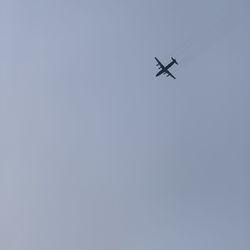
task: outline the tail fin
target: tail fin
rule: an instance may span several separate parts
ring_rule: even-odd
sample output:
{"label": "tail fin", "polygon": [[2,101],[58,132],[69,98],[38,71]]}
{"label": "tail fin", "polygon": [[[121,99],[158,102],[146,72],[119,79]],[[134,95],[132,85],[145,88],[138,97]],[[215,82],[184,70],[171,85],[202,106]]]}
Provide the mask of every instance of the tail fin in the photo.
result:
{"label": "tail fin", "polygon": [[175,60],[172,56],[171,58],[174,63],[178,65],[178,62],[176,60],[176,58]]}

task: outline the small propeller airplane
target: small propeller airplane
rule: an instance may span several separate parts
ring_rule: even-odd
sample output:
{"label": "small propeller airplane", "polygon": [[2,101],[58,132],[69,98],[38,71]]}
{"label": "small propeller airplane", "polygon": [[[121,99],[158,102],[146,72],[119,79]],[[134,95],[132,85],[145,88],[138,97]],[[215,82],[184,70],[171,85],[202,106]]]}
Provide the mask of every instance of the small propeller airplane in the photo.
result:
{"label": "small propeller airplane", "polygon": [[156,62],[157,60],[157,65],[155,66],[159,66],[160,71],[156,74],[156,77],[160,76],[162,74],[167,74],[167,77],[170,76],[175,79],[176,79],[175,76],[174,76],[169,72],[169,68],[173,66],[173,64],[177,64],[178,66],[177,60],[172,57],[171,56],[172,61],[173,62],[171,62],[166,66],[165,66],[158,60],[159,59],[155,57]]}

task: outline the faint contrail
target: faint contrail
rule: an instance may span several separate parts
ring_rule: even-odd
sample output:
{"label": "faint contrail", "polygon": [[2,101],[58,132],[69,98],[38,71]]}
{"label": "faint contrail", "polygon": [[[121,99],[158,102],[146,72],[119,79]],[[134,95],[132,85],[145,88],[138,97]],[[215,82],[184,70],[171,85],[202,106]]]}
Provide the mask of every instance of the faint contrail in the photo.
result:
{"label": "faint contrail", "polygon": [[197,25],[193,27],[191,32],[190,30],[188,37],[183,41],[176,46],[173,53],[182,65],[184,65],[192,61],[200,55],[208,50],[224,37],[231,31],[237,27],[240,22],[239,18],[241,14],[243,8],[242,4],[236,11],[235,8],[232,14],[232,9],[229,10],[224,6],[210,14],[206,20],[197,20]]}

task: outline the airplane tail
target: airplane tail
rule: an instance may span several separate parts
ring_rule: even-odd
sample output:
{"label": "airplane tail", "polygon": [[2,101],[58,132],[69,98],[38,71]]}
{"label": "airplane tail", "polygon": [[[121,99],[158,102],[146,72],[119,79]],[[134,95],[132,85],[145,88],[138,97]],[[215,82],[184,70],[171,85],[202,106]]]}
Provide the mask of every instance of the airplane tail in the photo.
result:
{"label": "airplane tail", "polygon": [[178,65],[178,62],[176,60],[176,58],[175,60],[172,56],[171,58],[174,63]]}

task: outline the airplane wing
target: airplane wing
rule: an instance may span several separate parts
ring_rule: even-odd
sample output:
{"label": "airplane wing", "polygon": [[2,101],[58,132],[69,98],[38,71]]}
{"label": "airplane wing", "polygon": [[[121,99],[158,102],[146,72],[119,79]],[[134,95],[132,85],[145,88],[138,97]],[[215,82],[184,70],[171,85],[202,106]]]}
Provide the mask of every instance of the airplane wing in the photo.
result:
{"label": "airplane wing", "polygon": [[166,76],[170,76],[175,79],[176,79],[174,75],[172,75],[167,69],[167,72],[165,73],[169,74]]}
{"label": "airplane wing", "polygon": [[159,66],[159,69],[164,69],[164,65],[158,60],[159,59],[155,57],[156,62],[157,60],[157,65],[155,66]]}

